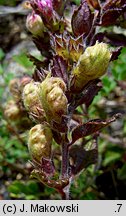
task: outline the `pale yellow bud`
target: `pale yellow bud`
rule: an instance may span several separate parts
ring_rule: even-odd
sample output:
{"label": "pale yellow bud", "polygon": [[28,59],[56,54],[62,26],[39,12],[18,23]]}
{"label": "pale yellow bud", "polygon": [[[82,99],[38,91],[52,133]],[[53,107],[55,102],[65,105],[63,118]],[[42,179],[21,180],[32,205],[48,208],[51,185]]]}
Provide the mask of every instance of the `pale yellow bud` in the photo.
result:
{"label": "pale yellow bud", "polygon": [[94,46],[88,47],[85,51],[80,57],[77,65],[73,70],[72,75],[73,73],[73,78],[72,89],[77,92],[82,90],[85,85],[90,81],[100,77],[105,74],[109,64],[111,56],[111,53],[109,49],[108,50],[108,45],[104,43],[100,43],[96,42],[96,43]]}
{"label": "pale yellow bud", "polygon": [[7,104],[6,104],[4,113],[7,119],[8,118],[9,120],[16,121],[21,117],[22,113],[21,111],[15,102],[16,101],[11,100],[10,101],[9,100]]}
{"label": "pale yellow bud", "polygon": [[51,151],[52,137],[52,133],[50,128],[48,127],[50,126],[38,124],[32,128],[31,129],[29,133],[28,145],[29,151],[33,159],[37,160],[39,162],[41,161],[42,157],[49,158],[51,157]]}
{"label": "pale yellow bud", "polygon": [[42,104],[40,100],[39,92],[40,90],[40,83],[31,81],[31,82],[26,85],[25,86],[23,90],[23,102],[26,109],[32,116],[36,116],[39,120],[39,116],[41,120],[44,119],[45,113],[43,109]]}
{"label": "pale yellow bud", "polygon": [[45,27],[44,26],[43,22],[40,16],[36,14],[30,14],[27,16],[26,25],[27,29],[34,35],[39,36],[43,36],[43,32]]}
{"label": "pale yellow bud", "polygon": [[17,78],[13,79],[12,79],[9,84],[9,89],[15,101],[19,101],[20,99],[20,80]]}
{"label": "pale yellow bud", "polygon": [[40,92],[40,96],[42,101],[43,107],[46,113],[47,118],[49,121],[53,120],[59,123],[60,123],[62,116],[63,115],[67,114],[67,103],[68,103],[67,99],[65,95],[66,86],[64,82],[61,78],[55,77],[48,77],[41,83],[40,88],[41,88]]}

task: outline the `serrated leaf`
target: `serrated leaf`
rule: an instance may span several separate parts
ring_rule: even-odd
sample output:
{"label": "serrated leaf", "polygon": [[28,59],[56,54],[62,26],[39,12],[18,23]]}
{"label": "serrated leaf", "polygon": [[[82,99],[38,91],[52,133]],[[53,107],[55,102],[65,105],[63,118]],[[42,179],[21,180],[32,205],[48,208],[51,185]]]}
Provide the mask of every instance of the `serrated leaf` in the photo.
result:
{"label": "serrated leaf", "polygon": [[110,9],[104,12],[103,16],[102,14],[101,23],[102,26],[108,26],[116,24],[115,23],[115,22],[120,15],[121,14],[119,9],[115,9],[117,8],[113,9]]}
{"label": "serrated leaf", "polygon": [[126,10],[126,4],[125,0],[108,0],[110,1],[106,1],[108,2],[104,4],[102,10],[103,12],[101,20],[101,24],[104,26],[109,26],[115,24],[117,19],[118,19],[120,15],[124,15],[123,14]]}
{"label": "serrated leaf", "polygon": [[90,107],[89,106],[92,102],[94,98],[98,93],[102,87],[102,84],[100,80],[99,79],[95,79],[97,80],[94,80],[90,82],[86,85],[84,89],[80,94],[76,96],[74,104],[75,104],[75,108],[80,105],[83,104],[85,104],[86,107]]}
{"label": "serrated leaf", "polygon": [[122,34],[118,34],[111,32],[109,33],[105,33],[105,37],[110,44],[114,46],[126,46],[126,36]]}
{"label": "serrated leaf", "polygon": [[97,132],[103,128],[107,126],[111,123],[115,121],[120,115],[121,114],[117,114],[115,115],[111,118],[107,120],[99,120],[101,119],[92,120],[88,122],[78,126],[73,130],[72,135],[72,140],[71,144],[72,144],[77,140],[84,137],[91,135]]}

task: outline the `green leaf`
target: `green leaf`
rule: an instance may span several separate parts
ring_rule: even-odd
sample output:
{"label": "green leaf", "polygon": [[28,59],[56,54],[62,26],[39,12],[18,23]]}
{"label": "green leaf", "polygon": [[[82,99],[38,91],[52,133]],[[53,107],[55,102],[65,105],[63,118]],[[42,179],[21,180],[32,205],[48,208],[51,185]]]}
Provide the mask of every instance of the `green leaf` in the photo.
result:
{"label": "green leaf", "polygon": [[0,87],[0,97],[1,99],[4,92],[4,88]]}
{"label": "green leaf", "polygon": [[103,162],[103,166],[106,166],[111,164],[115,162],[121,158],[121,153],[119,152],[109,151],[107,152],[106,152],[104,161]]}
{"label": "green leaf", "polygon": [[33,66],[33,64],[24,53],[19,54],[21,55],[17,55],[13,56],[13,58],[14,60],[25,68],[27,69],[28,68]]}
{"label": "green leaf", "polygon": [[0,63],[0,74],[1,76],[4,72],[2,65]]}
{"label": "green leaf", "polygon": [[126,164],[124,164],[120,170],[119,168],[117,175],[120,180],[126,180]]}
{"label": "green leaf", "polygon": [[78,6],[80,4],[81,0],[74,0],[74,1]]}
{"label": "green leaf", "polygon": [[8,188],[8,190],[9,192],[14,194],[18,194],[23,191],[25,186],[24,187],[24,183],[23,185],[22,183],[18,181],[14,181]]}
{"label": "green leaf", "polygon": [[116,85],[116,83],[112,77],[104,76],[102,79],[103,87],[102,92],[105,92],[108,96],[108,92],[109,93],[113,90],[115,89]]}
{"label": "green leaf", "polygon": [[125,80],[126,78],[125,67],[126,69],[126,48],[123,48],[119,57],[118,56],[118,60],[114,61],[111,65],[111,69],[112,73],[116,80]]}
{"label": "green leaf", "polygon": [[14,74],[10,73],[7,73],[4,77],[6,83],[7,85],[10,81],[10,80],[14,78]]}
{"label": "green leaf", "polygon": [[39,193],[39,189],[38,184],[34,181],[29,181],[27,184],[28,189],[29,193],[31,193],[36,194],[34,193]]}

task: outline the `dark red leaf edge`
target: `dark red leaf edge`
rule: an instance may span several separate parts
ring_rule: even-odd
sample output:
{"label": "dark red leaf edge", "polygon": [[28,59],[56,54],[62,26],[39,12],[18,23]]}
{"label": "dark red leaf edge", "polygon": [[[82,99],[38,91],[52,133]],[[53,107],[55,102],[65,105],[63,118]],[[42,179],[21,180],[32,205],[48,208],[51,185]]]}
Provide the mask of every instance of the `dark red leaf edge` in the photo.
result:
{"label": "dark red leaf edge", "polygon": [[92,144],[93,144],[91,149],[89,150],[85,150],[82,146],[74,145],[71,147],[70,152],[70,158],[71,156],[74,162],[74,164],[75,165],[71,166],[73,176],[77,174],[84,169],[86,169],[89,165],[97,163],[98,157],[98,152],[97,137],[93,137]]}
{"label": "dark red leaf edge", "polygon": [[121,114],[119,113],[117,114],[114,115],[114,116],[107,120],[99,120],[101,119],[92,120],[88,122],[78,126],[72,131],[72,140],[70,144],[71,145],[76,141],[81,138],[91,135],[97,132],[103,128],[107,126],[111,123],[115,121],[117,121],[115,120],[121,116]]}

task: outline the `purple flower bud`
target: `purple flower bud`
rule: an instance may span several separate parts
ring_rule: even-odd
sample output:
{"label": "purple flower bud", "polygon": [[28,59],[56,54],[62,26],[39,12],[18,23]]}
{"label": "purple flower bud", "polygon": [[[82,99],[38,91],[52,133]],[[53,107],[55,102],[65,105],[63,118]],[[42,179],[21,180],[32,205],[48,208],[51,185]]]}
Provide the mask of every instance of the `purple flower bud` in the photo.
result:
{"label": "purple flower bud", "polygon": [[31,6],[35,9],[37,9],[41,14],[42,12],[42,14],[45,18],[47,15],[48,18],[52,18],[51,17],[53,13],[53,11],[52,0],[31,0]]}
{"label": "purple flower bud", "polygon": [[40,16],[34,13],[32,13],[33,14],[29,14],[27,17],[26,24],[27,29],[34,35],[42,36],[43,34],[44,29],[44,25],[42,20]]}

